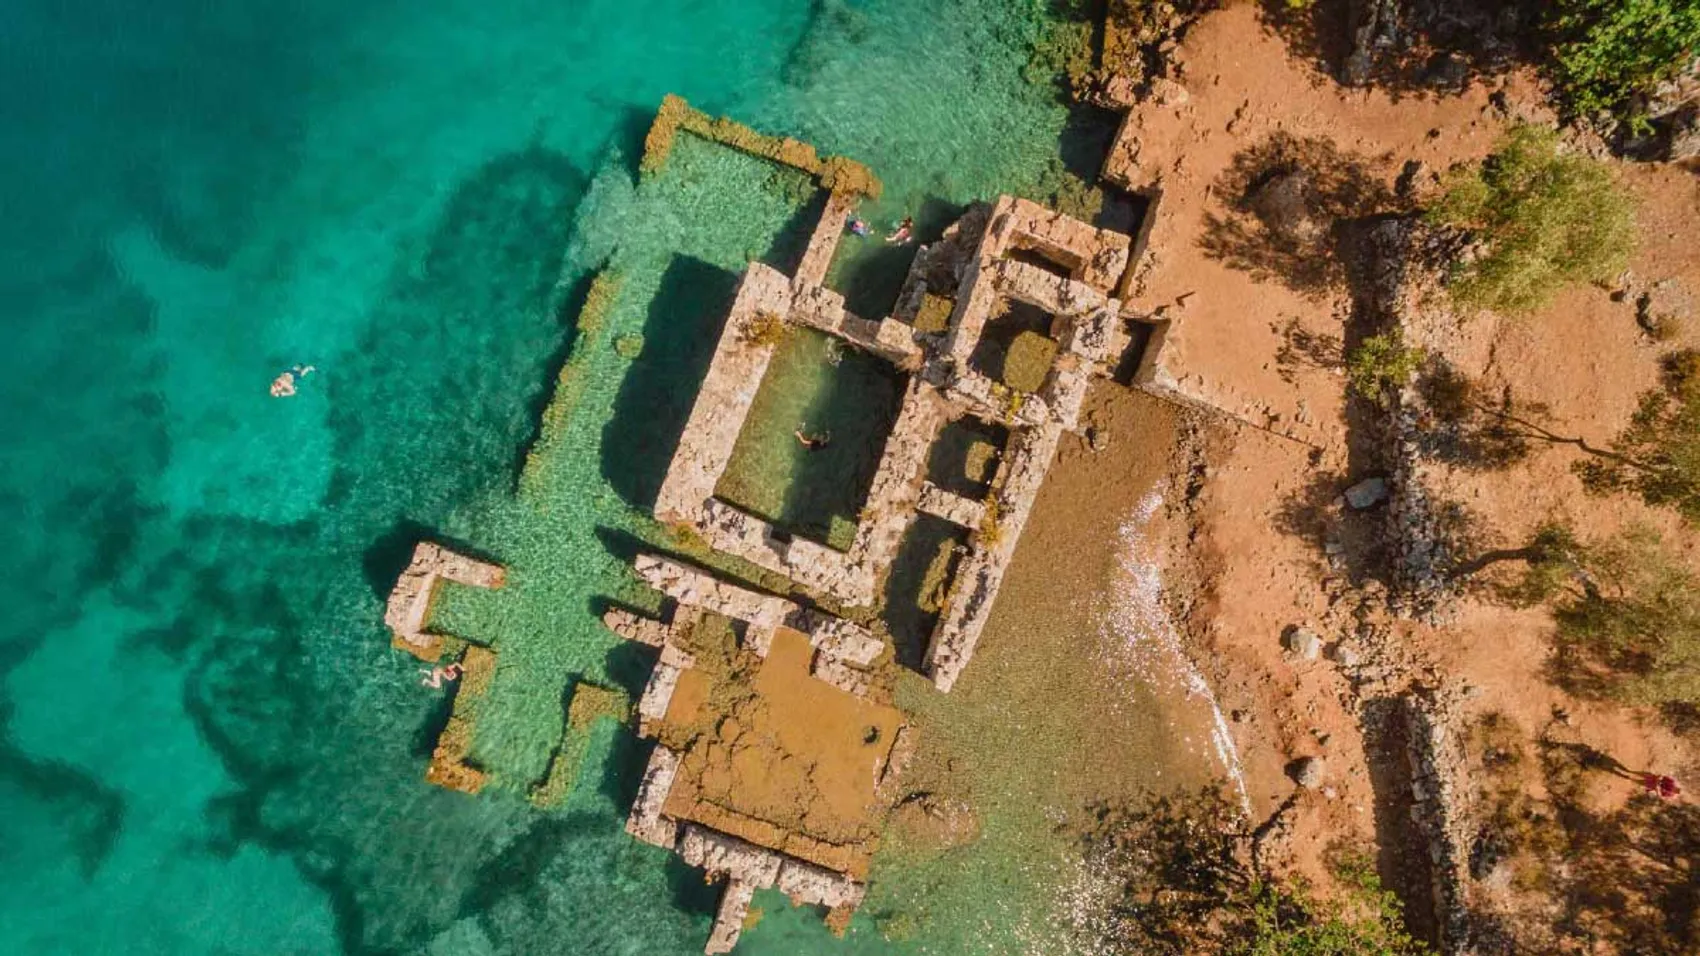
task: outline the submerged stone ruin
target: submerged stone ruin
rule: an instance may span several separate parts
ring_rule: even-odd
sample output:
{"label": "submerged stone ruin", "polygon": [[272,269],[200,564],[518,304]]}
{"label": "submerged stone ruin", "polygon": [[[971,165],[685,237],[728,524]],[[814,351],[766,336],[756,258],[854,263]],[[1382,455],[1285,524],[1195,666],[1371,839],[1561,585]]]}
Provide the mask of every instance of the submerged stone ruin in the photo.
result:
{"label": "submerged stone ruin", "polygon": [[[940,691],[949,691],[968,664],[1063,432],[1076,429],[1089,384],[1114,372],[1131,340],[1114,291],[1128,270],[1130,239],[1010,196],[971,210],[936,243],[919,249],[891,316],[856,316],[824,282],[858,195],[834,188],[794,276],[758,262],[747,268],[655,505],[656,519],[687,531],[712,552],[740,559],[790,583],[797,591],[852,608],[878,608],[882,588],[912,523],[925,514],[959,527],[965,534],[926,650],[923,669]],[[662,621],[615,609],[604,620],[612,630],[661,652],[639,706],[640,733],[659,739],[628,822],[628,831],[728,880],[707,952],[725,953],[735,946],[755,890],[776,886],[797,901],[829,908],[829,922],[840,926],[863,897],[867,863],[913,742],[902,714],[874,701],[872,668],[886,653],[886,643],[868,629],[809,604],[743,587],[664,557],[643,554],[635,562],[638,575],[670,600]],[[843,550],[793,534],[716,496],[775,353],[787,329],[811,329],[884,361],[904,380],[903,397],[849,545]],[[700,691],[688,691],[700,667],[691,636],[709,615],[732,623],[740,649],[765,661],[753,682],[759,684],[782,646],[808,655],[807,673],[821,684],[811,722],[823,748],[857,726],[823,727],[824,712],[858,710],[866,734],[853,804],[861,821],[849,844],[822,839],[794,821],[816,820],[834,799],[814,772],[798,798],[808,806],[788,824],[726,805],[742,802],[737,791],[704,800],[708,734],[678,734],[702,705]],[[928,481],[927,463],[947,424],[971,419],[1007,437],[978,497]],[[799,153],[742,134],[729,144],[762,154]],[[1027,327],[1010,337],[1010,315],[1025,316]]]}
{"label": "submerged stone ruin", "polygon": [[[656,613],[612,607],[602,619],[610,630],[659,654],[635,711],[637,732],[656,741],[626,826],[635,838],[672,851],[726,884],[706,952],[728,953],[738,941],[755,891],[776,887],[797,903],[825,907],[829,925],[841,930],[865,894],[868,867],[915,741],[908,717],[889,703],[894,672],[886,590],[904,543],[923,524],[951,529],[924,583],[935,599],[919,667],[939,691],[948,692],[967,668],[1062,435],[1079,429],[1082,406],[1093,380],[1113,376],[1134,340],[1116,292],[1129,282],[1131,239],[1010,196],[972,207],[936,241],[918,249],[889,316],[856,316],[827,282],[849,215],[880,186],[870,171],[849,159],[820,158],[808,144],[762,135],[726,119],[712,119],[670,95],[646,138],[641,175],[662,170],[677,136],[697,136],[804,172],[827,196],[793,274],[753,261],[743,277],[655,503],[653,515],[693,551],[694,564],[649,550],[635,559],[635,574],[663,598]],[[717,494],[777,349],[800,329],[888,365],[903,394],[846,545],[814,540],[739,507]],[[397,646],[432,662],[450,648],[428,622],[439,581],[500,588],[503,570],[423,542],[393,591],[386,617]],[[477,793],[484,776],[467,762],[472,710],[496,660],[489,648],[468,645],[461,660],[467,672],[427,777],[440,785]],[[950,477],[934,471],[942,450],[960,456]],[[552,769],[546,790],[559,789],[572,764]],[[954,433],[976,436],[953,452]]]}
{"label": "submerged stone ruin", "polygon": [[[1086,225],[1025,200],[1005,196],[989,209],[972,212],[949,231],[943,241],[920,250],[893,315],[872,320],[847,312],[843,296],[823,286],[819,274],[784,275],[766,264],[750,264],[656,503],[657,519],[689,528],[713,550],[735,556],[847,606],[870,606],[912,520],[924,512],[966,529],[969,538],[926,654],[926,671],[940,690],[949,691],[968,662],[1063,431],[1075,430],[1092,377],[1110,375],[1130,341],[1111,291],[1128,265],[1128,236]],[[775,323],[818,330],[889,362],[908,382],[850,547],[845,552],[783,531],[715,496],[777,344],[777,336],[760,333]],[[924,466],[945,424],[965,417],[1001,427],[1010,435],[983,500],[970,499],[927,481]],[[1049,363],[1038,369],[1036,389],[1021,390],[1006,383],[1011,348],[1000,371],[976,359],[988,328],[1013,307],[1026,307],[1042,316]],[[830,202],[803,262],[830,261],[817,247],[836,245],[843,230],[843,214]],[[941,331],[921,332],[914,319],[928,297],[949,302],[948,320]]]}

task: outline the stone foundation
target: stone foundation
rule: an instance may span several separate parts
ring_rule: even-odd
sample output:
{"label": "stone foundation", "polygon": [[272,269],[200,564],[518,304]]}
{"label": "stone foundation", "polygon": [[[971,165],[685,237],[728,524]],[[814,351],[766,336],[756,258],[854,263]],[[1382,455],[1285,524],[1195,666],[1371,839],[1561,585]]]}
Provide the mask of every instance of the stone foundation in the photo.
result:
{"label": "stone foundation", "polygon": [[442,654],[442,636],[427,631],[432,605],[441,581],[450,581],[472,587],[499,588],[505,583],[505,572],[501,567],[464,556],[431,542],[419,542],[408,567],[403,571],[388,598],[384,620],[393,633],[392,645],[430,663],[436,662]]}

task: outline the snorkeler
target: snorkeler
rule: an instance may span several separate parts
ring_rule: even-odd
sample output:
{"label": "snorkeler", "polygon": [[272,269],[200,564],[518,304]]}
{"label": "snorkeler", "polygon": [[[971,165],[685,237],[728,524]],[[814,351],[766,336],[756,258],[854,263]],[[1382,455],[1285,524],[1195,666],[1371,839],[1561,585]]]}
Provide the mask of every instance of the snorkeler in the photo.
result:
{"label": "snorkeler", "polygon": [[887,243],[898,244],[906,243],[912,239],[914,222],[912,218],[906,216],[899,224],[891,236],[887,238]]}
{"label": "snorkeler", "polygon": [[866,222],[858,217],[852,215],[847,220],[846,226],[852,234],[865,237],[869,235],[870,230]]}

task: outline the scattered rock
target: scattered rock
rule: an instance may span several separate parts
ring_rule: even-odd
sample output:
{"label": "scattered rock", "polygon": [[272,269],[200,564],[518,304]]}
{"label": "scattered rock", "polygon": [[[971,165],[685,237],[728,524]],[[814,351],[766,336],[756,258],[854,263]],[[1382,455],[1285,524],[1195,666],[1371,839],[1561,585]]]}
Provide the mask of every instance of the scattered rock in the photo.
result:
{"label": "scattered rock", "polygon": [[1279,238],[1301,246],[1318,243],[1327,233],[1329,224],[1325,217],[1319,216],[1314,208],[1315,192],[1314,176],[1302,169],[1277,175],[1257,189],[1251,200],[1251,207],[1266,227]]}
{"label": "scattered rock", "polygon": [[1333,646],[1330,656],[1339,665],[1346,668],[1355,668],[1361,661],[1361,657],[1357,651],[1346,645],[1337,643]]}
{"label": "scattered rock", "polygon": [[1641,328],[1657,340],[1667,340],[1676,334],[1690,317],[1693,309],[1692,297],[1679,281],[1668,277],[1645,288],[1636,298],[1636,319]]}
{"label": "scattered rock", "polygon": [[1664,161],[1689,165],[1700,161],[1700,108],[1690,108],[1671,119],[1669,127],[1665,134]]}
{"label": "scattered rock", "polygon": [[1320,655],[1322,644],[1320,637],[1312,630],[1302,627],[1294,627],[1286,635],[1286,645],[1289,651],[1304,660],[1314,660]]}
{"label": "scattered rock", "polygon": [[1386,500],[1390,492],[1385,478],[1375,477],[1360,482],[1347,489],[1344,494],[1348,504],[1356,510],[1365,510]]}
{"label": "scattered rock", "polygon": [[1308,789],[1317,789],[1323,782],[1325,768],[1323,758],[1312,756],[1297,759],[1289,764],[1287,769],[1290,777],[1301,787]]}

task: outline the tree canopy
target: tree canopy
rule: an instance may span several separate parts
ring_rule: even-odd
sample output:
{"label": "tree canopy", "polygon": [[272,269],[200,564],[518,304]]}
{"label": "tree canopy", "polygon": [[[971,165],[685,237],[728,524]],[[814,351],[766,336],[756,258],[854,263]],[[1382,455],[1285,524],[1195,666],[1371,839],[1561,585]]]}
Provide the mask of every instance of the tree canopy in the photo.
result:
{"label": "tree canopy", "polygon": [[1445,195],[1428,213],[1432,221],[1469,232],[1483,244],[1479,255],[1454,267],[1452,291],[1464,303],[1506,312],[1528,312],[1545,305],[1563,284],[1576,281],[1608,281],[1625,267],[1634,239],[1631,204],[1603,163],[1560,150],[1556,132],[1544,127],[1525,125],[1514,128],[1497,151],[1478,167],[1457,169],[1447,178]]}

